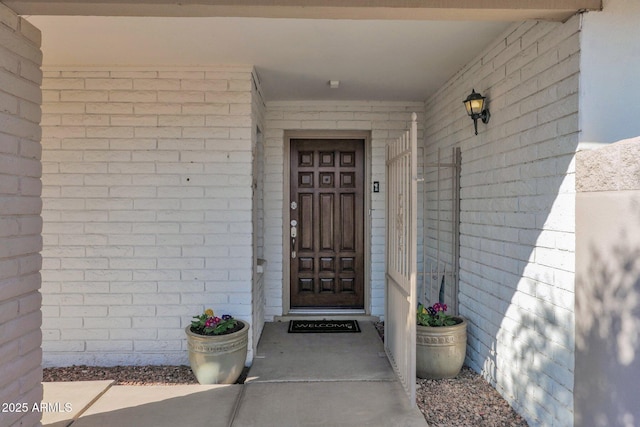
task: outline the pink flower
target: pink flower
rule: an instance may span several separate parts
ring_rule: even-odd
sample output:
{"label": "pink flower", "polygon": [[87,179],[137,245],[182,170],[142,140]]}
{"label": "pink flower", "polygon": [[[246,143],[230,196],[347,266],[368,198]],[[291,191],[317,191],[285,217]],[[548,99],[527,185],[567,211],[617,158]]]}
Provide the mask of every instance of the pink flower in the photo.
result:
{"label": "pink flower", "polygon": [[444,312],[447,310],[447,306],[448,305],[437,302],[439,303],[435,303],[432,307],[435,312]]}

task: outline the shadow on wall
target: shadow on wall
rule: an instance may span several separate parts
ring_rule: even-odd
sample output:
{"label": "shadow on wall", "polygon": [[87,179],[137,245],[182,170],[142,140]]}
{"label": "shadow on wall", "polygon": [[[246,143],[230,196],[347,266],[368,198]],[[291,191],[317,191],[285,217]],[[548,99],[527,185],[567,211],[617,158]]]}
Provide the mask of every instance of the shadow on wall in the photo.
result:
{"label": "shadow on wall", "polygon": [[[532,425],[551,425],[554,419],[564,420],[567,426],[572,425],[570,408],[573,404],[573,376],[565,366],[572,363],[570,354],[565,349],[571,344],[571,337],[565,332],[567,319],[559,319],[553,309],[547,305],[540,304],[530,310],[507,311],[505,318],[516,317],[517,326],[509,333],[504,327],[499,333],[498,341],[511,342],[510,349],[497,352],[492,348],[491,357],[485,364],[485,373],[490,365],[508,366],[512,368],[498,371],[492,366],[494,377],[498,383],[494,385],[513,397],[512,405],[517,412],[527,414],[530,423],[534,420]],[[552,396],[558,402],[549,402],[548,395]]]}
{"label": "shadow on wall", "polygon": [[[575,390],[576,426],[620,426],[631,427],[640,425],[640,406],[638,402],[640,394],[640,243],[632,238],[636,235],[628,229],[640,230],[640,223],[628,226],[611,221],[605,228],[618,230],[608,239],[591,239],[588,243],[588,266],[576,279],[576,376]],[[636,202],[631,208],[632,217],[640,218],[640,203]]]}
{"label": "shadow on wall", "polygon": [[[562,148],[565,152],[554,152],[555,158],[545,157],[520,165],[519,181],[495,182],[496,189],[486,189],[476,185],[477,177],[472,174],[465,176],[464,150],[463,155],[462,200],[460,298],[461,311],[469,321],[469,339],[467,364],[486,378],[531,425],[573,425],[574,355],[574,260],[573,238],[575,195],[566,180],[571,180],[570,167],[578,143],[570,138]],[[538,176],[550,161],[554,162],[556,176]],[[475,207],[483,197],[492,197],[485,212]],[[493,173],[494,180],[500,176]]]}

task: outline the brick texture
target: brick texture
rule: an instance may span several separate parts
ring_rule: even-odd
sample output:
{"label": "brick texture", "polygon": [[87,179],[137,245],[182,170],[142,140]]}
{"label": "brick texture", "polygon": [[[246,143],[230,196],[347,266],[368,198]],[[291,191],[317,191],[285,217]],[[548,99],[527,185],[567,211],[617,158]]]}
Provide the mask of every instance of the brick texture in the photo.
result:
{"label": "brick texture", "polygon": [[[468,364],[483,374],[532,426],[573,425],[573,402],[565,397],[573,394],[574,324],[575,195],[574,158],[578,143],[579,16],[564,23],[525,22],[514,26],[445,85],[426,104],[425,138],[427,162],[436,161],[438,147],[448,152],[451,147],[460,147],[462,152],[461,195],[460,312],[469,319]],[[474,137],[472,121],[466,116],[462,102],[473,88],[487,97],[492,119],[488,124],[478,123],[479,135]],[[429,252],[435,250],[434,235],[427,242]],[[434,185],[434,176],[427,174],[427,185]]]}
{"label": "brick texture", "polygon": [[219,314],[227,313],[252,322],[252,281],[254,277],[252,206],[253,155],[257,128],[261,119],[259,90],[254,86],[251,66],[183,69],[57,69],[45,70],[43,116],[43,189],[44,243],[43,293],[45,366],[85,363],[90,365],[188,363],[183,330],[194,316],[210,306]]}
{"label": "brick texture", "polygon": [[[0,4],[0,52],[2,59],[0,94],[0,358],[2,365],[0,375],[0,403],[26,403],[29,408],[42,400],[41,369],[42,353],[41,349],[40,274],[41,259],[39,253],[42,247],[41,231],[40,138],[40,86],[42,78],[40,70],[42,55],[40,49],[40,32],[5,6]],[[40,414],[29,410],[24,412],[3,410],[0,414],[0,426],[40,426]]]}
{"label": "brick texture", "polygon": [[[253,123],[256,125],[252,127],[252,139],[254,143],[252,147],[253,160],[253,176],[251,183],[254,188],[252,202],[252,222],[254,231],[252,244],[255,263],[251,300],[252,307],[253,351],[257,350],[258,342],[264,326],[265,318],[265,302],[264,272],[267,266],[264,262],[264,203],[265,199],[264,186],[264,170],[265,166],[264,145],[264,137],[266,106],[263,99],[259,84],[255,78],[251,86],[252,94],[252,103],[250,109],[247,105],[232,104],[231,110],[240,113],[251,112]],[[249,256],[245,252],[233,252],[232,256]],[[231,181],[246,181],[248,177],[239,177]],[[242,82],[235,80],[235,85],[243,86]]]}

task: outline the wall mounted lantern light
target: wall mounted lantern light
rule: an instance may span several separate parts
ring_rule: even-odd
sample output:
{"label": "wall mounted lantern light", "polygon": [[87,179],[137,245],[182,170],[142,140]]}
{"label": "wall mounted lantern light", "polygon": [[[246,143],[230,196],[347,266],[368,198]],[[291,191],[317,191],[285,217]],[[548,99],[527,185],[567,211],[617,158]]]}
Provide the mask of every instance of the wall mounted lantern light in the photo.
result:
{"label": "wall mounted lantern light", "polygon": [[473,88],[471,93],[463,102],[465,106],[467,113],[471,118],[474,122],[475,135],[478,135],[477,126],[477,120],[481,119],[483,123],[488,124],[490,117],[490,113],[488,109],[489,108],[485,108],[485,97],[478,93],[477,94]]}

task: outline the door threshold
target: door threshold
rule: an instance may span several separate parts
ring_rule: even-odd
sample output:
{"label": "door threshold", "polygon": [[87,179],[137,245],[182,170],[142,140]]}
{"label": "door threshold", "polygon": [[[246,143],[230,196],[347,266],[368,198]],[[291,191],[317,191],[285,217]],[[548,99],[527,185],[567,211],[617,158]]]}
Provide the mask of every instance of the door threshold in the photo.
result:
{"label": "door threshold", "polygon": [[380,321],[378,316],[367,315],[365,311],[360,309],[332,309],[296,309],[288,311],[290,313],[280,316],[274,316],[274,322],[286,322],[290,320],[325,320],[329,319],[336,320],[355,320],[376,322]]}
{"label": "door threshold", "polygon": [[324,314],[331,315],[338,314],[336,315],[345,314],[364,314],[366,313],[364,309],[325,309],[319,308],[315,309],[311,308],[307,308],[305,309],[290,309],[288,314],[299,315],[297,314],[304,315],[309,314],[313,315],[318,314]]}

